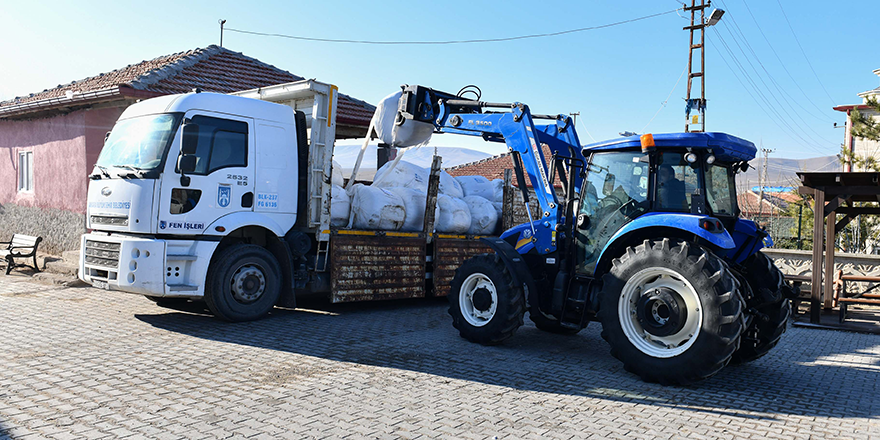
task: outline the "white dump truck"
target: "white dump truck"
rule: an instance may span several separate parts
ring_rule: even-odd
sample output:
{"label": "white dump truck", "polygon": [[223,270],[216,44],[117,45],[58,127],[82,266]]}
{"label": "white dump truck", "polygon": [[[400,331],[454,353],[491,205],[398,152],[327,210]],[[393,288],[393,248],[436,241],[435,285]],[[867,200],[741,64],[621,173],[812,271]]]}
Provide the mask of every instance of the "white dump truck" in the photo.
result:
{"label": "white dump truck", "polygon": [[228,95],[196,92],[148,99],[128,107],[109,134],[91,177],[88,193],[87,232],[82,238],[79,277],[98,288],[141,294],[159,302],[203,300],[220,319],[235,321],[257,319],[276,306],[294,307],[297,292],[328,293],[333,302],[407,298],[446,295],[456,267],[471,256],[489,249],[473,236],[437,234],[432,226],[437,196],[439,161],[435,160],[425,213],[425,232],[367,231],[330,226],[332,157],[336,134],[337,87],[311,79]]}

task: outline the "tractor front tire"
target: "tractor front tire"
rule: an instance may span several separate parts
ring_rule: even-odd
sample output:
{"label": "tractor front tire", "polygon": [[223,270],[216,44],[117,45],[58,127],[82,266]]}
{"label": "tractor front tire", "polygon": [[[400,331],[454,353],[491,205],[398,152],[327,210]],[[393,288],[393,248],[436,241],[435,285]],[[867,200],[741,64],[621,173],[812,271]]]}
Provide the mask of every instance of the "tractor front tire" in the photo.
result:
{"label": "tractor front tire", "polygon": [[522,324],[525,311],[525,303],[523,287],[515,283],[510,272],[500,257],[495,254],[482,254],[471,258],[462,264],[456,271],[448,298],[450,306],[449,313],[453,319],[453,326],[459,330],[461,336],[467,340],[485,345],[496,345],[511,337]]}
{"label": "tractor front tire", "polygon": [[708,378],[722,369],[739,346],[740,336],[745,326],[742,301],[733,275],[719,258],[694,243],[666,238],[661,240],[646,240],[640,245],[628,248],[621,257],[614,259],[610,272],[604,275],[598,315],[603,325],[602,336],[610,345],[612,355],[622,361],[626,370],[638,375],[645,381],[666,384],[686,384]]}
{"label": "tractor front tire", "polygon": [[753,361],[763,356],[776,346],[782,335],[786,331],[791,308],[786,290],[791,288],[786,284],[782,273],[768,257],[761,252],[757,252],[745,262],[747,272],[745,276],[754,296],[748,303],[749,307],[757,312],[753,318],[751,323],[744,333],[740,347],[733,355],[731,363],[741,363]]}
{"label": "tractor front tire", "polygon": [[273,255],[263,247],[249,244],[234,244],[224,249],[214,258],[208,271],[205,301],[209,309],[217,318],[233,322],[248,321],[258,319],[266,315],[274,306],[280,297],[282,276],[280,265]]}

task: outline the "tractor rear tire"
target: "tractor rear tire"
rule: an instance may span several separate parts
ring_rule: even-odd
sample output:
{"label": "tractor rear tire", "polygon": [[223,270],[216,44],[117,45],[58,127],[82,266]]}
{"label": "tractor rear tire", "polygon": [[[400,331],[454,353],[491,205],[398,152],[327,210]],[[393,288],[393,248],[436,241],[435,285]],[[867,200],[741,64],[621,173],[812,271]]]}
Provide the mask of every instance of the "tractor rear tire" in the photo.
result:
{"label": "tractor rear tire", "polygon": [[545,316],[535,305],[529,312],[529,318],[539,330],[555,334],[564,335],[576,335],[581,329],[579,328],[575,329],[562,326],[558,320],[554,318]]}
{"label": "tractor rear tire", "polygon": [[740,336],[745,326],[742,301],[733,275],[717,256],[693,243],[666,238],[661,240],[646,240],[640,245],[628,248],[621,257],[614,259],[611,270],[604,275],[598,315],[603,325],[602,336],[611,346],[611,354],[623,362],[625,369],[639,376],[645,381],[666,384],[686,384],[708,378],[723,369],[739,346]]}
{"label": "tractor rear tire", "polygon": [[461,336],[467,340],[485,345],[496,345],[511,337],[522,324],[525,311],[524,291],[522,285],[517,285],[505,264],[497,254],[482,254],[471,258],[462,264],[456,271],[448,298],[450,306],[449,313],[453,319],[453,326],[459,330]]}
{"label": "tractor rear tire", "polygon": [[281,267],[275,257],[263,247],[249,244],[234,244],[220,251],[208,269],[205,301],[209,309],[216,317],[226,321],[237,322],[254,320],[265,316],[274,306],[279,298],[281,290]]}
{"label": "tractor rear tire", "polygon": [[791,307],[788,298],[791,294],[787,290],[791,289],[787,284],[781,272],[767,256],[759,251],[745,262],[747,272],[745,277],[755,297],[748,302],[750,308],[754,308],[758,313],[753,318],[750,326],[744,331],[740,347],[733,355],[731,363],[743,363],[755,360],[765,355],[776,346],[786,329],[791,311]]}

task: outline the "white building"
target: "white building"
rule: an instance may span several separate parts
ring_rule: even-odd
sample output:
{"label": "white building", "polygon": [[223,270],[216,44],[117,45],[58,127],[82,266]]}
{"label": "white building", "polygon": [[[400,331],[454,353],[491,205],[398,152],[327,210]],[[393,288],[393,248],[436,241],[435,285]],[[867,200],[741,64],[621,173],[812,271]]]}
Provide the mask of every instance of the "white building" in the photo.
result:
{"label": "white building", "polygon": [[[857,157],[874,157],[880,159],[880,142],[867,140],[860,138],[855,138],[851,135],[852,123],[850,115],[853,109],[858,109],[861,114],[872,118],[876,121],[880,122],[880,114],[865,104],[870,96],[880,100],[880,87],[857,94],[862,100],[862,104],[845,105],[834,107],[835,110],[847,113],[847,118],[843,145]],[[863,171],[853,168],[851,163],[846,165],[844,171]],[[872,72],[880,78],[880,69],[877,69]]]}

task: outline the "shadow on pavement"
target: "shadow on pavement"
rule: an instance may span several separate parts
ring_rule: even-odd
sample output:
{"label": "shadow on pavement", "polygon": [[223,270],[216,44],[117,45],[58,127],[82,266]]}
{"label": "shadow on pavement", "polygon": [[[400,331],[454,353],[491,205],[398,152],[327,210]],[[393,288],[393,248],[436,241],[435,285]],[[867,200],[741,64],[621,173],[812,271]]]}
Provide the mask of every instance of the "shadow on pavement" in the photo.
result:
{"label": "shadow on pavement", "polygon": [[[467,342],[452,328],[444,300],[428,299],[339,305],[312,301],[295,310],[275,310],[270,318],[254,322],[232,324],[213,319],[200,304],[189,304],[185,311],[135,315],[138,319],[158,328],[195,337],[347,362],[414,371],[445,377],[523,390],[588,397],[760,419],[772,419],[774,414],[832,417],[875,417],[880,415],[880,404],[874,398],[878,391],[880,372],[880,340],[877,336],[802,329],[789,330],[778,347],[763,358],[748,364],[728,367],[711,379],[686,387],[667,387],[643,382],[623,369],[622,364],[612,357],[599,334],[601,324],[593,323],[576,336],[558,336],[539,331],[529,322],[501,346],[487,347]],[[846,357],[842,363],[834,357]]]}

